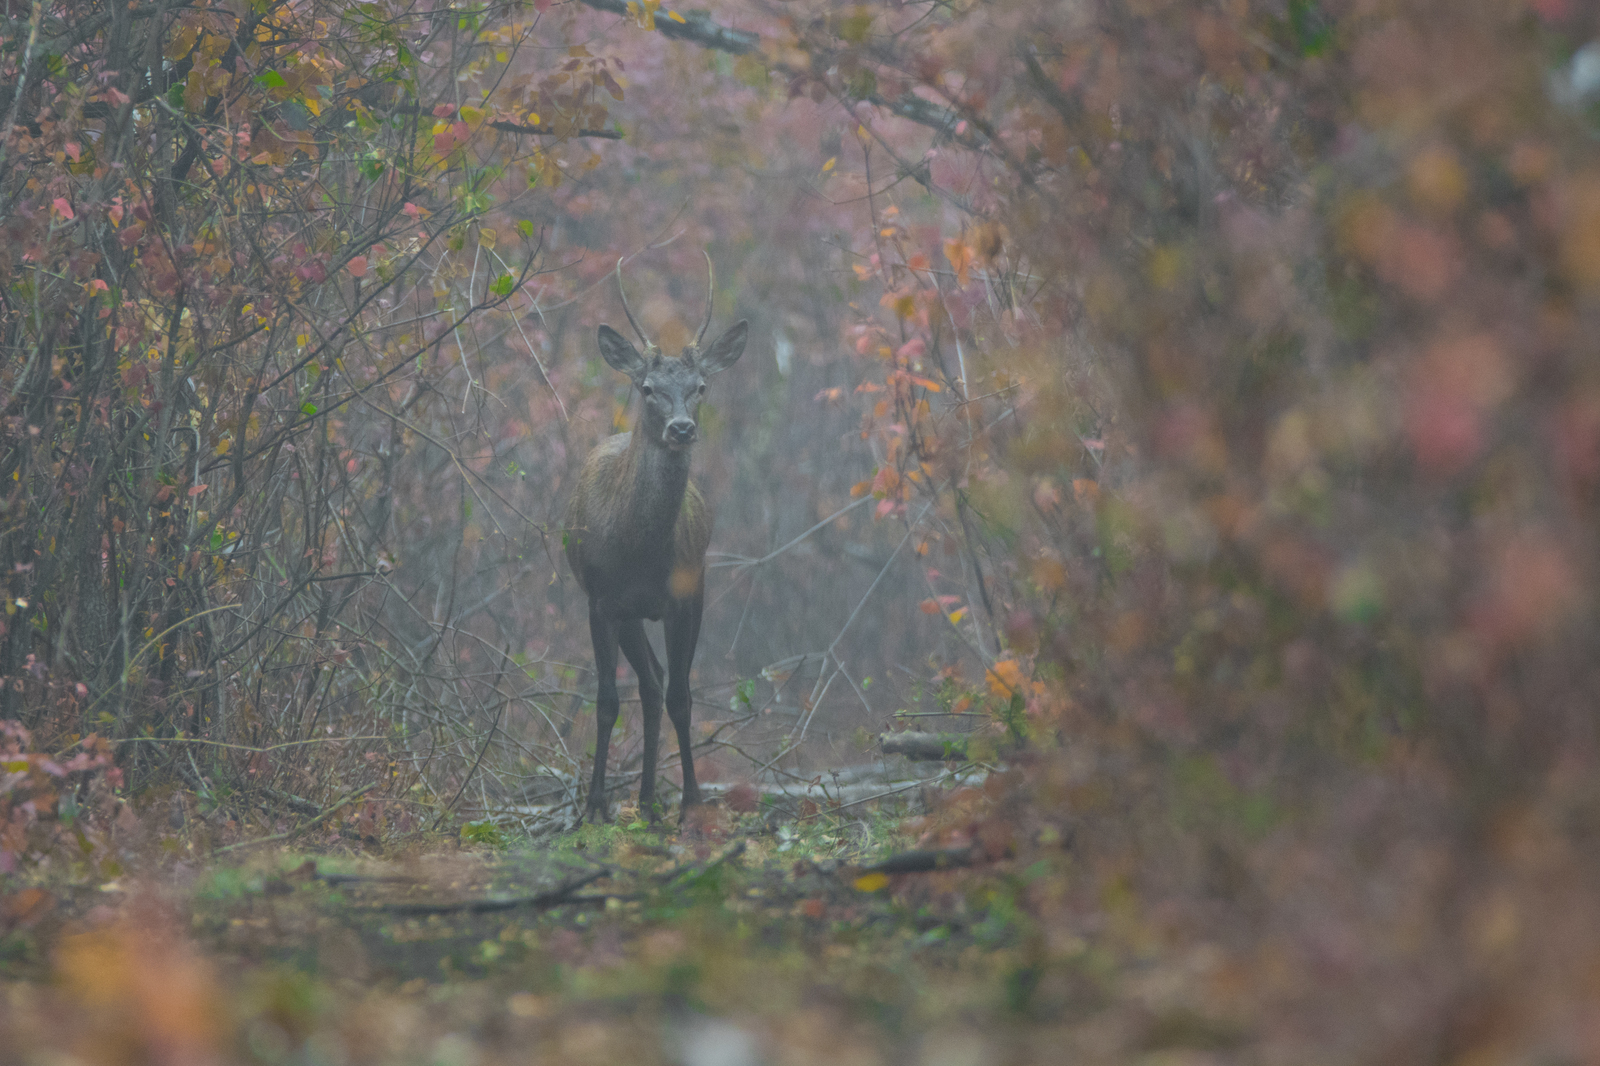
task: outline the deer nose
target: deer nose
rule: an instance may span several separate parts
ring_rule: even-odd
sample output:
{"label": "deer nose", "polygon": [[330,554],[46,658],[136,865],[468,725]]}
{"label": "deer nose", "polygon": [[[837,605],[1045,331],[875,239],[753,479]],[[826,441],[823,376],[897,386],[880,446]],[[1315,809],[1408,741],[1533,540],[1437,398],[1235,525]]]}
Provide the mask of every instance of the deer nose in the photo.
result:
{"label": "deer nose", "polygon": [[691,443],[695,440],[697,429],[696,423],[692,419],[680,418],[667,423],[666,431],[669,442],[679,444],[686,444]]}

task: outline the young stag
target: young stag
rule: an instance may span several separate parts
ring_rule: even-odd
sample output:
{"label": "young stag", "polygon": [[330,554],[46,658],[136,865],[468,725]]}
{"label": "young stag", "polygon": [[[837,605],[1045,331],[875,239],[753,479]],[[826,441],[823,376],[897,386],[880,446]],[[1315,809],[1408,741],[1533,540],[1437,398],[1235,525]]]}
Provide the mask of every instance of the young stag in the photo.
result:
{"label": "young stag", "polygon": [[742,320],[707,347],[700,347],[711,319],[715,277],[708,254],[709,288],[704,321],[697,336],[677,358],[664,357],[638,326],[627,304],[618,261],[617,281],[627,319],[644,346],[643,354],[608,325],[598,327],[598,347],[607,364],[629,377],[643,404],[634,432],[614,435],[594,449],[585,463],[568,512],[565,541],[568,563],[589,599],[589,620],[598,682],[595,763],[584,817],[604,822],[609,816],[605,785],[609,738],[620,709],[615,676],[619,644],[639,679],[644,741],[639,807],[656,821],[654,794],[662,702],[662,668],[644,632],[644,620],[663,621],[667,656],[665,705],[678,739],[682,769],[682,814],[701,801],[691,751],[689,677],[700,628],[704,587],[704,561],[712,524],[712,512],[689,476],[691,448],[697,437],[696,413],[709,377],[735,363],[745,348],[749,324]]}

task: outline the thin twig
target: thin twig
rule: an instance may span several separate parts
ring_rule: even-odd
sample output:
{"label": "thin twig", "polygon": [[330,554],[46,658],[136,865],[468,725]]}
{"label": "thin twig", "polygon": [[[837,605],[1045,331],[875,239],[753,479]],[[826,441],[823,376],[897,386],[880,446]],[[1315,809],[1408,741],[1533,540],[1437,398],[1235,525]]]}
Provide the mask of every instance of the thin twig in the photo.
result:
{"label": "thin twig", "polygon": [[284,840],[310,830],[327,819],[333,814],[376,787],[378,783],[372,782],[348,794],[326,809],[321,815],[304,825],[283,833],[248,841],[241,842],[215,849],[214,854],[220,854],[239,849]]}

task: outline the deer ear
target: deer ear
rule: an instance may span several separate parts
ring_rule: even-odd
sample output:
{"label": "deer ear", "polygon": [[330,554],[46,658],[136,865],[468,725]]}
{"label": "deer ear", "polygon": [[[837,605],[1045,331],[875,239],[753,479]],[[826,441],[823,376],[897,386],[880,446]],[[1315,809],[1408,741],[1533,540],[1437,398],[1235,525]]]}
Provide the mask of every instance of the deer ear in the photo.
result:
{"label": "deer ear", "polygon": [[617,332],[607,325],[601,325],[598,330],[598,345],[601,353],[608,365],[632,378],[638,378],[645,370],[645,363],[643,358],[633,345]]}
{"label": "deer ear", "polygon": [[704,376],[709,376],[727,368],[739,359],[745,348],[748,335],[748,322],[742,319],[716,340],[695,361]]}

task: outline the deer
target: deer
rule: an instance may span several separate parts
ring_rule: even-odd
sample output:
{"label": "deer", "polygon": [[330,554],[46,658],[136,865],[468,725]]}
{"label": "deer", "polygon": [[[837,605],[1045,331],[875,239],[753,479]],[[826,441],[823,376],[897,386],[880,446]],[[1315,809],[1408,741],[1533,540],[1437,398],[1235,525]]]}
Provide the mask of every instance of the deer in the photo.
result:
{"label": "deer", "polygon": [[618,646],[637,675],[643,718],[643,765],[638,808],[656,824],[655,788],[663,693],[663,669],[643,629],[645,620],[662,622],[666,646],[665,709],[677,736],[682,770],[681,823],[701,800],[692,756],[690,675],[701,624],[705,583],[705,559],[714,514],[690,475],[691,452],[698,435],[697,411],[709,378],[737,362],[746,347],[749,322],[741,320],[707,346],[701,346],[711,322],[716,273],[707,252],[708,290],[704,319],[697,335],[677,357],[665,357],[639,326],[628,305],[619,258],[615,277],[627,321],[643,346],[642,352],[609,325],[599,325],[597,343],[606,364],[629,378],[641,404],[634,429],[607,438],[587,456],[567,511],[564,540],[566,558],[586,597],[597,679],[594,769],[584,811],[585,821],[609,822],[605,783],[610,736],[620,710],[616,679]]}

